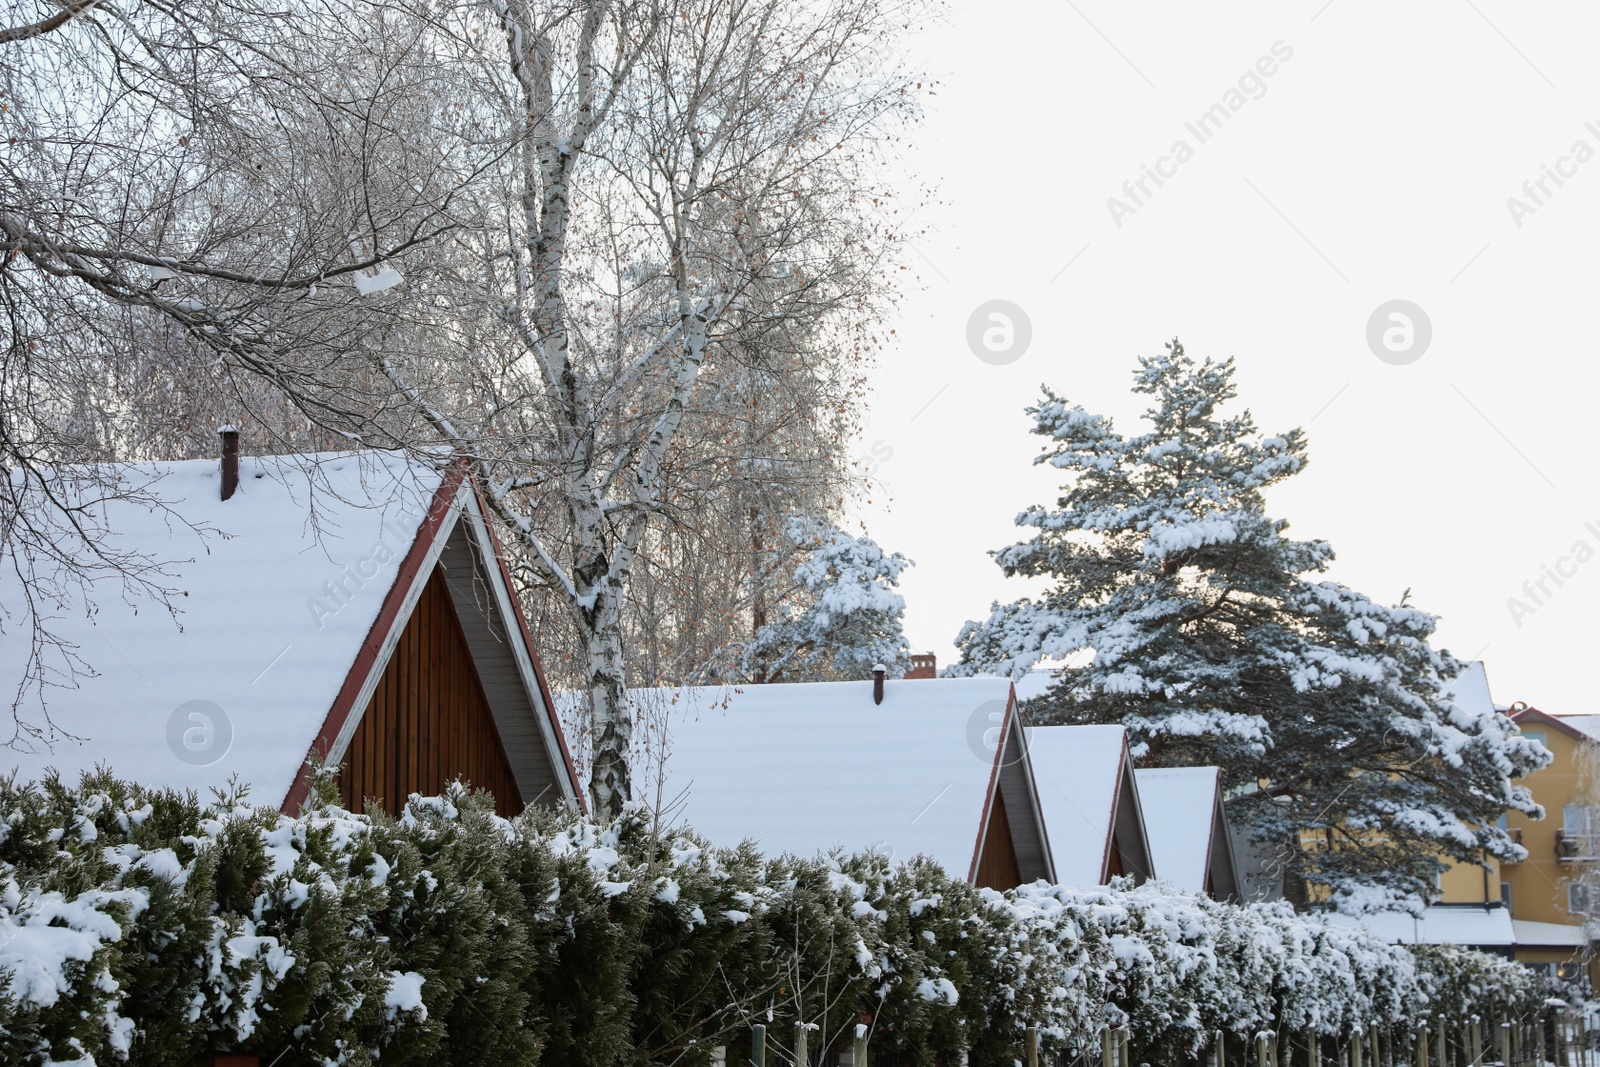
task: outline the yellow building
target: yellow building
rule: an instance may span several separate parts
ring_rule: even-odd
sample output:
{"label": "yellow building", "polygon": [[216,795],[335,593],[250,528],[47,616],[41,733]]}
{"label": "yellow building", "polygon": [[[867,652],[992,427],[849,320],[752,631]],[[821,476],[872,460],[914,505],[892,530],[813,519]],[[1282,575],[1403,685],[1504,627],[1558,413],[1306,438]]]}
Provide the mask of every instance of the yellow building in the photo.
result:
{"label": "yellow building", "polygon": [[[1569,977],[1587,969],[1592,988],[1600,989],[1600,971],[1590,949],[1590,933],[1600,933],[1600,799],[1595,790],[1594,766],[1600,761],[1600,716],[1555,716],[1519,704],[1507,709],[1524,734],[1540,741],[1554,756],[1551,765],[1519,781],[1545,810],[1545,818],[1536,821],[1520,813],[1508,813],[1503,824],[1529,854],[1521,862],[1503,863],[1487,857],[1486,865],[1456,864],[1442,875],[1433,913],[1476,904],[1487,911],[1498,905],[1508,908],[1516,959]],[[1453,697],[1466,708],[1493,708],[1482,663],[1472,663],[1457,681]]]}
{"label": "yellow building", "polygon": [[1434,898],[1420,916],[1387,912],[1361,920],[1371,931],[1391,942],[1464,945],[1504,955],[1571,979],[1587,974],[1591,990],[1600,990],[1600,961],[1595,958],[1600,936],[1600,796],[1595,769],[1600,767],[1600,716],[1553,716],[1521,704],[1506,708],[1493,703],[1482,662],[1469,664],[1452,686],[1451,696],[1458,706],[1475,713],[1509,712],[1524,734],[1540,741],[1553,753],[1551,765],[1519,781],[1545,810],[1545,818],[1536,820],[1515,812],[1502,816],[1502,825],[1528,853],[1523,861],[1503,863],[1485,856],[1482,863],[1454,863],[1441,874]]}
{"label": "yellow building", "polygon": [[[1589,957],[1587,929],[1600,917],[1600,899],[1591,903],[1600,869],[1600,801],[1594,790],[1592,763],[1600,753],[1600,716],[1553,716],[1532,708],[1516,708],[1512,716],[1526,735],[1537,738],[1554,756],[1551,765],[1521,781],[1547,813],[1541,821],[1514,812],[1508,816],[1508,829],[1529,853],[1523,862],[1499,864],[1500,895],[1509,904],[1518,939],[1517,958],[1527,963],[1568,968]],[[1600,979],[1590,959],[1591,983],[1600,988]]]}

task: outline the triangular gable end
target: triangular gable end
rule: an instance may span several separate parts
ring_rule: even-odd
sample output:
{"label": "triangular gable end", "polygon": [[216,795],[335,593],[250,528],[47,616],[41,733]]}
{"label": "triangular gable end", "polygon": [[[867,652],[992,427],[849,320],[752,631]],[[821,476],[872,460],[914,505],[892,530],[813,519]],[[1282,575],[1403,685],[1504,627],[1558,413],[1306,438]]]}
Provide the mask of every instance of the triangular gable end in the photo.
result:
{"label": "triangular gable end", "polygon": [[362,812],[370,803],[396,816],[409,794],[438,795],[458,776],[494,795],[498,814],[511,818],[523,810],[525,802],[456,608],[443,565],[431,573],[348,743],[339,756],[339,786],[344,807]]}
{"label": "triangular gable end", "polygon": [[[572,765],[526,625],[475,485],[463,460],[453,463],[434,497],[372,627],[307,757],[318,756],[340,764],[352,780],[345,787],[348,801],[380,796],[392,811],[410,791],[433,792],[458,775],[495,792],[503,814],[526,805],[581,807]],[[309,767],[302,769],[283,804],[283,811],[298,811],[308,793]]]}
{"label": "triangular gable end", "polygon": [[997,745],[977,846],[967,880],[976,886],[1003,890],[1040,879],[1052,882],[1056,879],[1048,840],[1027,747],[1027,739],[1014,689],[1010,693],[1002,727],[1003,744]]}
{"label": "triangular gable end", "polygon": [[1116,799],[1101,880],[1104,885],[1114,876],[1124,875],[1133,877],[1137,885],[1156,877],[1156,873],[1150,850],[1130,756],[1125,741],[1121,752]]}
{"label": "triangular gable end", "polygon": [[1220,776],[1213,809],[1212,830],[1207,876],[1207,891],[1212,898],[1224,902],[1238,902],[1242,899],[1237,862],[1232,845],[1232,837],[1226,814],[1225,801],[1221,790]]}

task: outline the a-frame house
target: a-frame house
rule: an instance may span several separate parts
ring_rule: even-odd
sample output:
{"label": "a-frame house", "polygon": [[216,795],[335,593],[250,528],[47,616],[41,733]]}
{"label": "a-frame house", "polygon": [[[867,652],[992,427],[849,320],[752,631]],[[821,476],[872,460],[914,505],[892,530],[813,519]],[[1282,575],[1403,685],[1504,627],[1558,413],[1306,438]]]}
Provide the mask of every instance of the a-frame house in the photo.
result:
{"label": "a-frame house", "polygon": [[1027,728],[1027,747],[1048,828],[1056,872],[1061,884],[1087,887],[1107,884],[1115,876],[1129,876],[1138,884],[1160,875],[1152,856],[1124,728],[1116,725],[1060,725]]}
{"label": "a-frame house", "polygon": [[716,843],[754,840],[766,853],[806,854],[876,850],[901,862],[919,854],[937,861],[949,875],[986,888],[1006,889],[1042,878],[1054,881],[1054,867],[1012,687],[1004,678],[964,678],[779,684],[632,691],[636,723],[635,784],[651,798]]}
{"label": "a-frame house", "polygon": [[[99,766],[144,785],[208,792],[236,780],[249,786],[251,801],[297,811],[307,795],[310,760],[336,763],[346,806],[359,809],[369,801],[394,813],[411,793],[435,794],[456,777],[493,792],[502,814],[530,806],[581,806],[581,795],[542,670],[477,486],[464,463],[375,451],[239,459],[235,439],[225,431],[223,460],[129,465],[119,476],[140,484],[161,506],[114,499],[100,506],[107,548],[158,562],[167,604],[125,598],[118,582],[93,583],[51,605],[50,625],[69,640],[93,673],[78,668],[67,685],[35,690],[18,711],[54,728],[32,745],[0,756],[0,768],[30,780],[55,770],[68,780]],[[0,645],[0,682],[15,683],[27,669],[29,619],[12,617]],[[0,603],[38,603],[9,588],[0,577]]]}
{"label": "a-frame house", "polygon": [[1212,766],[1175,768],[1139,768],[1134,773],[1153,862],[1161,880],[1187,892],[1203,893],[1217,900],[1238,902],[1241,898],[1240,880],[1221,788],[1220,768]]}

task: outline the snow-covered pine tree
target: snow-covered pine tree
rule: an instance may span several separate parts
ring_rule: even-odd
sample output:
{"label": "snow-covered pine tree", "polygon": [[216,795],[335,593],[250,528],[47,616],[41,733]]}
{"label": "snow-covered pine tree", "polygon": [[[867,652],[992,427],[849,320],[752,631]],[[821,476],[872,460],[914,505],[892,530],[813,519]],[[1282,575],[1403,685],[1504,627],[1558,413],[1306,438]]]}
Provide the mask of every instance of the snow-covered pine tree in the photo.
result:
{"label": "snow-covered pine tree", "polygon": [[891,675],[903,674],[908,647],[902,628],[905,606],[904,597],[896,591],[900,574],[913,563],[898,553],[886,553],[872,538],[854,536],[827,523],[795,515],[784,522],[783,538],[805,552],[793,573],[793,588],[785,591],[772,620],[729,657],[731,662],[719,671],[758,682],[834,680],[865,678],[879,662],[889,667]]}
{"label": "snow-covered pine tree", "polygon": [[994,607],[987,621],[967,623],[957,639],[964,656],[954,673],[1020,673],[1042,660],[1094,653],[1087,665],[1067,669],[1030,710],[1037,722],[1123,722],[1140,762],[1148,766],[1220,764],[1234,821],[1281,858],[1291,885],[1310,886],[1314,899],[1353,911],[1427,899],[1444,859],[1520,858],[1522,851],[1495,823],[1503,810],[1537,811],[1528,791],[1511,782],[1549,759],[1540,745],[1522,738],[1505,714],[1470,714],[1443,694],[1462,664],[1430,644],[1437,618],[1403,603],[1389,608],[1323,576],[1334,556],[1327,542],[1286,537],[1287,523],[1266,514],[1262,491],[1300,471],[1307,461],[1303,432],[1260,435],[1248,410],[1225,416],[1220,409],[1236,396],[1233,360],[1195,362],[1175,339],[1163,355],[1140,359],[1133,390],[1151,398],[1147,432],[1130,437],[1048,389],[1028,411],[1047,444],[1038,459],[1070,475],[1057,507],[1031,507],[1016,518],[1035,535],[993,554],[1007,575],[1050,578],[1047,594]]}

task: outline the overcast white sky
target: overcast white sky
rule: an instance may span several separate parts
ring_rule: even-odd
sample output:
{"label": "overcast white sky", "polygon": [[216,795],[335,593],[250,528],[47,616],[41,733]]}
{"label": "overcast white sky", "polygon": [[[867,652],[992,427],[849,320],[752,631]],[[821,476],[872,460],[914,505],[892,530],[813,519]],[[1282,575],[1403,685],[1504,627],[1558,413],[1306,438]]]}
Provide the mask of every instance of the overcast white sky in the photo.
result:
{"label": "overcast white sky", "polygon": [[[918,563],[903,581],[912,645],[952,663],[958,627],[1025,589],[1003,578],[986,553],[1019,537],[1011,519],[1027,504],[1053,499],[1057,479],[1030,464],[1038,449],[1022,411],[1044,381],[1132,433],[1141,406],[1128,390],[1134,359],[1179,334],[1192,355],[1236,356],[1241,396],[1265,431],[1307,426],[1312,464],[1269,500],[1297,536],[1328,538],[1339,553],[1333,576],[1387,603],[1411,588],[1413,604],[1441,614],[1440,643],[1461,657],[1483,656],[1498,701],[1525,700],[1554,713],[1600,712],[1593,685],[1600,558],[1576,566],[1533,613],[1516,621],[1506,602],[1583,541],[1600,552],[1600,482],[1595,475],[1595,236],[1600,215],[1600,157],[1577,164],[1575,141],[1600,154],[1599,10],[1574,3],[1519,5],[1497,0],[1395,3],[1357,0],[1202,5],[1084,0],[992,4],[956,0],[948,22],[917,37],[911,57],[941,79],[908,164],[940,190],[912,259],[921,280],[896,321],[899,343],[881,361],[861,454],[878,454],[884,493],[861,513],[872,536]],[[1009,366],[980,362],[965,343],[968,316],[989,299],[1014,301],[1032,321],[1031,347]],[[1367,320],[1381,303],[1412,300],[1432,322],[1431,346],[1409,366],[1381,362],[1366,345]],[[1292,52],[1204,144],[1188,128],[1279,43]],[[1118,228],[1106,204],[1181,139],[1194,151]],[[1557,165],[1571,174],[1534,204],[1521,187]],[[1514,195],[1536,208],[1516,222],[1506,202]]]}

